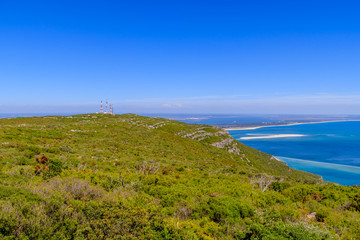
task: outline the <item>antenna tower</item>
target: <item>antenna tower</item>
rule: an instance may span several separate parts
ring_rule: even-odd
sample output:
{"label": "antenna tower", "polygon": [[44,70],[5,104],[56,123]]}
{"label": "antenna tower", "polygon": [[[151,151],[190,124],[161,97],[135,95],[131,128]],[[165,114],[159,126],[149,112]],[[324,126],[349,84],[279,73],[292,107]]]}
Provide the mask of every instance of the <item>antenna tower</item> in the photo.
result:
{"label": "antenna tower", "polygon": [[108,101],[106,100],[105,114],[106,113],[108,113]]}
{"label": "antenna tower", "polygon": [[100,109],[100,113],[103,114],[103,101],[101,99]]}

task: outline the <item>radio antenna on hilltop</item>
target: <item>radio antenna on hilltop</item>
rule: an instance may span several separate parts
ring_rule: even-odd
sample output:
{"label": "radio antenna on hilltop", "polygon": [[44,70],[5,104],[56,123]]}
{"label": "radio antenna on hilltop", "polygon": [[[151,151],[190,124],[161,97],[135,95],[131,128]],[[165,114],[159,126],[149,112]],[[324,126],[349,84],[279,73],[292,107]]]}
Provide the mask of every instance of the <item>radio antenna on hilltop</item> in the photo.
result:
{"label": "radio antenna on hilltop", "polygon": [[[108,114],[115,115],[114,112],[114,108],[113,104],[109,103],[107,99],[105,102],[105,107],[104,109],[103,100],[101,100],[100,105],[100,114]],[[109,106],[109,110],[108,112],[108,108]]]}

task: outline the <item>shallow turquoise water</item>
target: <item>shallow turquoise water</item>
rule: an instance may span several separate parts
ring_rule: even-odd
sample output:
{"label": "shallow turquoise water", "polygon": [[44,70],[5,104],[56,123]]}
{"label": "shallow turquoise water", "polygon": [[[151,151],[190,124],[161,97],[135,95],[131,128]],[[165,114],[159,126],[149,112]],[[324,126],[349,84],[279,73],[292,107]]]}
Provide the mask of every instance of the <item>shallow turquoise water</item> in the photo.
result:
{"label": "shallow turquoise water", "polygon": [[360,122],[356,121],[347,122],[335,122],[327,123],[305,124],[287,126],[267,127],[250,130],[235,130],[229,131],[234,138],[247,145],[273,155],[286,163],[293,168],[310,172],[323,176],[323,180],[336,182],[345,185],[360,185]]}
{"label": "shallow turquoise water", "polygon": [[348,165],[335,164],[304,160],[291,158],[288,158],[276,156],[279,159],[287,163],[287,165],[293,168],[305,171],[310,172],[323,176],[324,180],[339,183],[343,185],[359,185],[360,171],[360,167],[356,167]]}

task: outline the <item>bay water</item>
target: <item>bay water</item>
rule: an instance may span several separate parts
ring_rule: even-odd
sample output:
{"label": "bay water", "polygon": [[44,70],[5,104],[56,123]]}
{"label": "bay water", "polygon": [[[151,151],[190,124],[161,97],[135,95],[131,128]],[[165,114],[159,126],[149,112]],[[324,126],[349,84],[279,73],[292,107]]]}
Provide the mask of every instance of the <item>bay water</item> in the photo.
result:
{"label": "bay water", "polygon": [[286,162],[288,166],[297,169],[314,173],[322,176],[325,181],[336,182],[343,185],[360,185],[360,121],[344,121],[340,122],[331,122],[267,127],[262,127],[254,129],[234,130],[228,132],[237,140],[249,146],[259,150],[273,155],[280,160]]}

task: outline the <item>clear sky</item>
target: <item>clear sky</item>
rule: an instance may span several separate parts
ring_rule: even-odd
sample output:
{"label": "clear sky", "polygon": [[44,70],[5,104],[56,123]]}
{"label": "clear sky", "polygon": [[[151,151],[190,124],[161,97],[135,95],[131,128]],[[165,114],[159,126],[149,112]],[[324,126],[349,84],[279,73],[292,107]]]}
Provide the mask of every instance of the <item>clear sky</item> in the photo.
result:
{"label": "clear sky", "polygon": [[307,113],[360,114],[360,1],[304,0],[264,1],[192,0],[140,1],[136,0],[118,1],[65,0],[57,1],[30,1],[0,0],[0,113],[13,112],[97,112],[100,99],[112,101],[117,112],[198,113]]}

